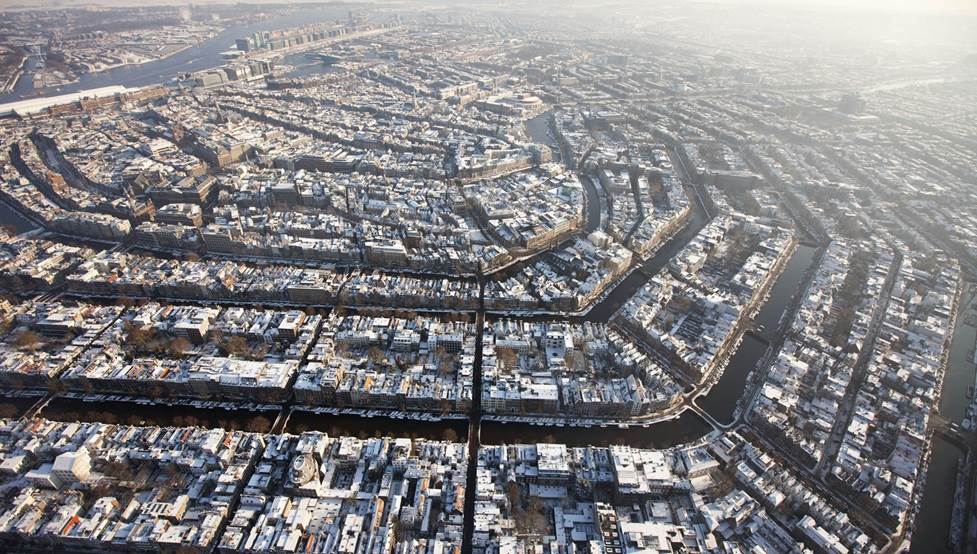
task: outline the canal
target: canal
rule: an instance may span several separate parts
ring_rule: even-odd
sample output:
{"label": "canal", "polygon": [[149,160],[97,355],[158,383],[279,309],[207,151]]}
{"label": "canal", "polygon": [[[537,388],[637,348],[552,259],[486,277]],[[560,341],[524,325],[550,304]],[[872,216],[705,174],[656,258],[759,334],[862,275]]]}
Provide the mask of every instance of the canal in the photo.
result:
{"label": "canal", "polygon": [[757,325],[768,330],[774,330],[779,324],[790,301],[794,296],[803,280],[805,273],[811,265],[817,252],[817,248],[803,244],[799,244],[777,282],[771,290],[767,301],[755,319]]}
{"label": "canal", "polygon": [[37,416],[48,419],[66,422],[96,422],[132,425],[181,426],[198,426],[208,428],[220,428],[264,433],[270,431],[279,412],[275,410],[255,411],[240,409],[204,408],[182,405],[169,405],[163,404],[149,405],[118,401],[104,401],[92,402],[71,398],[57,397],[47,404]]}
{"label": "canal", "polygon": [[655,275],[665,267],[678,252],[684,248],[687,244],[708,222],[709,218],[700,204],[694,199],[694,193],[689,192],[690,198],[694,204],[689,220],[686,225],[660,247],[649,260],[618,283],[612,291],[589,311],[583,318],[588,321],[605,322],[642,287],[647,283],[651,276]]}
{"label": "canal", "polygon": [[[710,390],[708,394],[696,400],[696,404],[721,424],[732,423],[738,403],[743,396],[747,381],[751,373],[767,352],[768,344],[763,338],[748,332],[733,355],[719,380]],[[766,301],[755,319],[758,328],[779,333],[781,322],[793,298],[805,281],[805,276],[815,259],[817,248],[801,244],[797,247],[772,288]]]}
{"label": "canal", "polygon": [[[546,145],[553,148],[555,144],[555,137],[551,134],[549,123],[551,115],[551,111],[547,111],[535,117],[525,121],[526,129],[530,139],[535,143]],[[553,154],[559,154],[558,148]]]}
{"label": "canal", "polygon": [[768,348],[768,343],[761,338],[752,333],[746,333],[719,380],[706,395],[697,399],[696,404],[721,424],[727,424],[732,423],[737,405],[744,392],[747,379]]}
{"label": "canal", "polygon": [[959,423],[963,421],[966,415],[967,408],[971,401],[977,368],[974,362],[974,349],[977,342],[977,328],[967,323],[968,315],[977,313],[969,308],[974,300],[973,291],[968,286],[961,299],[961,304],[950,348],[950,356],[940,401],[940,413],[945,417]]}
{"label": "canal", "polygon": [[668,448],[683,444],[700,438],[712,430],[711,426],[694,412],[686,410],[679,417],[651,424],[646,428],[633,426],[622,428],[614,425],[582,427],[565,427],[524,423],[515,423],[481,420],[481,444],[499,445],[505,444],[561,443],[571,447],[596,446],[606,446],[618,444],[628,445],[639,448]]}
{"label": "canal", "polygon": [[293,410],[289,417],[284,431],[291,434],[299,434],[306,431],[321,431],[333,436],[352,436],[363,438],[387,436],[416,439],[443,440],[454,442],[464,441],[468,431],[468,419],[443,419],[439,421],[431,421],[400,419],[380,416],[368,417],[340,414],[322,414],[301,410]]}
{"label": "canal", "polygon": [[[196,426],[268,433],[279,414],[277,410],[252,411],[243,409],[197,408],[192,406],[159,404],[149,405],[117,401],[91,402],[73,398],[56,397],[37,416],[57,421],[72,422],[76,421],[112,423],[129,425]],[[481,421],[481,440],[483,444],[558,442],[573,446],[624,444],[645,448],[668,448],[700,438],[713,429],[694,412],[686,411],[676,418],[639,427],[620,428],[614,425],[583,427],[564,427],[490,421]],[[333,436],[351,436],[363,438],[386,436],[418,439],[464,441],[468,431],[468,419],[444,419],[433,421],[402,419],[383,416],[365,417],[359,415],[319,413],[296,409],[291,412],[284,429],[285,433],[298,434],[307,431],[321,431]],[[39,398],[4,398],[0,404],[13,418],[22,415]]]}
{"label": "canal", "polygon": [[[948,542],[952,513],[953,494],[955,490],[958,464],[965,454],[960,448],[939,435],[934,435],[924,491],[916,520],[910,554],[919,554],[933,552],[951,552]],[[968,313],[972,313],[968,308],[975,298],[969,287],[963,296],[950,348],[950,356],[944,380],[940,403],[940,413],[948,419],[959,423],[964,419],[974,385],[977,368],[973,362],[973,350],[977,341],[977,328],[966,323]]]}
{"label": "canal", "polygon": [[4,202],[0,202],[0,223],[4,226],[12,227],[18,234],[33,230],[37,228],[35,224],[23,216]]}
{"label": "canal", "polygon": [[578,173],[578,178],[582,185],[587,198],[586,207],[586,217],[584,229],[584,233],[589,234],[596,230],[601,226],[602,212],[601,198],[591,177],[582,173]]}
{"label": "canal", "polygon": [[315,59],[304,53],[289,54],[285,56],[280,60],[280,64],[291,66],[291,69],[283,73],[277,74],[276,78],[280,80],[301,78],[337,72],[336,67]]}

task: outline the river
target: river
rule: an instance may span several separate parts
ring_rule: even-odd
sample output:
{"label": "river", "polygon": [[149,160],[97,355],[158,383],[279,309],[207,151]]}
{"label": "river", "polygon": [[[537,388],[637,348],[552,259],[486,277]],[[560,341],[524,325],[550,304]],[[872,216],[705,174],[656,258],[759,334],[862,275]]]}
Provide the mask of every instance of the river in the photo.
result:
{"label": "river", "polygon": [[334,20],[345,20],[351,8],[356,8],[359,4],[337,4],[312,8],[303,8],[286,15],[273,17],[257,22],[230,26],[212,38],[186,49],[166,58],[137,65],[128,65],[101,72],[85,74],[76,82],[58,87],[34,89],[29,86],[29,78],[22,77],[13,91],[0,96],[0,102],[8,102],[29,98],[54,96],[108,86],[117,85],[133,88],[168,82],[183,74],[214,68],[229,63],[220,54],[234,48],[235,40],[248,36],[256,32],[274,30]]}

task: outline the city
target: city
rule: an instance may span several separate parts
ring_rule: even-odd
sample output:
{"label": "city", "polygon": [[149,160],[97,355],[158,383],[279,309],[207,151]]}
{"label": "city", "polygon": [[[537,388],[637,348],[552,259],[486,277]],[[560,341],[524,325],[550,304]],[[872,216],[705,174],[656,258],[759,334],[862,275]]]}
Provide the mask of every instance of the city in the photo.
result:
{"label": "city", "polygon": [[420,0],[406,2],[0,6],[0,515],[0,550],[14,552],[334,552],[348,554],[524,554],[714,552],[908,553],[977,552],[977,22],[975,11],[929,11],[909,0],[885,8],[808,0],[809,5],[673,2],[475,2]]}

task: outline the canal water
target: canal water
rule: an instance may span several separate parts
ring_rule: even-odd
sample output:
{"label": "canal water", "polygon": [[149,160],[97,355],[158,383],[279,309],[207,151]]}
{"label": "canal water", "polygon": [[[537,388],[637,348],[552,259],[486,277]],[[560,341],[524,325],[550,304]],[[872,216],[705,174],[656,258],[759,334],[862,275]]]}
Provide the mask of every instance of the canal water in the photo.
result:
{"label": "canal water", "polygon": [[677,418],[652,424],[648,428],[634,427],[621,428],[613,425],[584,427],[565,427],[481,420],[481,444],[499,445],[504,444],[561,443],[571,447],[622,445],[628,445],[639,448],[667,448],[690,442],[700,438],[712,430],[711,426],[692,411],[686,410]]}
{"label": "canal water", "polygon": [[709,218],[693,196],[693,209],[687,225],[677,233],[655,252],[654,256],[649,260],[638,270],[634,271],[626,277],[602,300],[591,309],[584,317],[587,321],[605,322],[642,287],[647,283],[651,276],[656,274],[663,269],[680,250],[705,226]]}
{"label": "canal water", "polygon": [[526,121],[526,127],[528,135],[533,142],[550,146],[555,143],[555,138],[550,136],[549,127],[549,120],[551,115],[551,111],[547,111],[539,115]]}
{"label": "canal water", "polygon": [[696,400],[696,404],[721,424],[732,423],[734,412],[738,402],[743,395],[747,379],[768,348],[768,344],[762,339],[751,333],[746,333],[719,380],[706,395]]}
{"label": "canal water", "polygon": [[[696,404],[720,423],[731,423],[739,400],[743,396],[747,381],[752,371],[767,351],[768,345],[766,340],[747,332],[719,380],[712,388],[707,395],[696,400]],[[803,282],[805,274],[813,262],[817,251],[814,246],[798,245],[777,281],[772,287],[768,298],[755,319],[757,325],[769,331],[776,331],[787,307]]]}
{"label": "canal water", "polygon": [[148,405],[117,401],[88,402],[83,400],[59,397],[54,399],[40,412],[39,417],[64,422],[98,422],[134,425],[179,426],[198,426],[208,428],[219,428],[257,432],[269,432],[278,415],[278,411],[262,411],[214,409],[203,409],[190,406]]}
{"label": "canal water", "polygon": [[[98,422],[134,425],[194,426],[269,433],[279,411],[260,411],[193,408],[189,406],[147,405],[110,401],[90,402],[69,398],[55,398],[40,412],[39,417],[66,422]],[[558,442],[573,446],[624,444],[646,448],[667,448],[698,439],[711,431],[711,427],[693,412],[687,411],[677,418],[640,427],[620,428],[614,425],[585,427],[538,426],[526,423],[505,423],[482,420],[481,439],[483,444]],[[468,419],[443,419],[439,421],[406,420],[380,416],[371,417],[337,414],[322,414],[301,410],[292,410],[283,432],[294,434],[312,430],[325,432],[332,436],[353,436],[362,438],[386,436],[435,440],[464,441],[468,431]],[[37,399],[5,399],[11,410],[10,418],[22,415]]]}
{"label": "canal water", "polygon": [[586,217],[584,232],[589,234],[596,230],[600,227],[602,214],[600,198],[592,178],[587,175],[580,173],[578,177],[583,187],[584,192],[587,196]]}
{"label": "canal water", "polygon": [[276,76],[279,80],[290,79],[294,79],[337,72],[337,68],[315,59],[307,55],[308,53],[303,52],[299,53],[283,56],[279,64],[292,66],[292,69]]}
{"label": "canal water", "polygon": [[357,4],[338,4],[299,10],[289,14],[251,23],[231,26],[212,38],[164,59],[137,65],[125,66],[102,72],[83,75],[77,82],[55,88],[33,89],[26,87],[18,87],[12,92],[0,96],[0,102],[9,102],[27,98],[54,96],[107,86],[118,85],[129,87],[139,87],[168,82],[183,74],[219,67],[228,62],[220,54],[234,48],[235,40],[260,31],[274,30],[334,20],[345,20],[351,8],[356,8]]}
{"label": "canal water", "polygon": [[43,397],[41,396],[9,396],[5,395],[0,397],[0,419],[5,418],[17,418],[21,417],[35,404]]}
{"label": "canal water", "polygon": [[387,417],[363,417],[352,415],[319,414],[309,411],[293,410],[284,429],[288,433],[297,434],[307,431],[321,431],[333,436],[353,436],[361,438],[388,436],[413,439],[422,438],[432,440],[447,440],[453,442],[465,442],[468,430],[468,419],[445,419],[438,421],[429,421],[398,419]]}
{"label": "canal water", "polygon": [[805,273],[810,266],[818,249],[809,245],[799,244],[796,249],[778,281],[772,288],[768,299],[756,318],[757,325],[773,331],[783,315],[785,309],[801,283]]}
{"label": "canal water", "polygon": [[[947,542],[952,514],[951,509],[957,474],[957,463],[965,456],[962,450],[939,435],[934,435],[931,455],[924,492],[916,521],[910,554],[920,554],[934,552],[951,552]],[[967,308],[974,298],[968,289],[961,298],[961,306],[950,348],[950,357],[944,381],[940,404],[940,412],[946,418],[959,423],[964,418],[969,401],[968,392],[975,383],[975,370],[972,355],[977,337],[977,329],[965,323]]]}
{"label": "canal water", "polygon": [[958,447],[939,436],[933,438],[932,453],[928,469],[924,492],[911,543],[910,554],[927,554],[941,552],[953,552],[948,544],[949,530],[952,513],[953,498],[956,482],[958,460],[962,458],[964,454]]}
{"label": "canal water", "polygon": [[969,287],[961,299],[961,304],[950,348],[950,359],[944,379],[944,384],[940,402],[940,411],[943,416],[959,423],[964,419],[970,400],[968,392],[973,393],[972,388],[975,384],[975,374],[977,367],[973,361],[973,353],[977,339],[977,328],[965,323],[968,307],[974,299]]}
{"label": "canal water", "polygon": [[13,227],[17,233],[22,233],[33,230],[37,228],[35,224],[24,217],[5,203],[0,202],[0,225]]}

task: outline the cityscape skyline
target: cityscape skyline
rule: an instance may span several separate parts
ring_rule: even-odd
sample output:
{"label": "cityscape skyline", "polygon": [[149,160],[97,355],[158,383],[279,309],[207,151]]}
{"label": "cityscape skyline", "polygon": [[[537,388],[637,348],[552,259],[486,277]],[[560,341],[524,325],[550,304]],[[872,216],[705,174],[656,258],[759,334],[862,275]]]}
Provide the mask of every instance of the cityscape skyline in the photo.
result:
{"label": "cityscape skyline", "polygon": [[4,10],[0,16],[0,551],[335,552],[346,554],[535,554],[680,552],[971,553],[977,545],[977,123],[977,21],[955,16],[967,3],[942,3],[926,15],[915,2],[829,6],[827,2],[590,2],[204,3]]}

